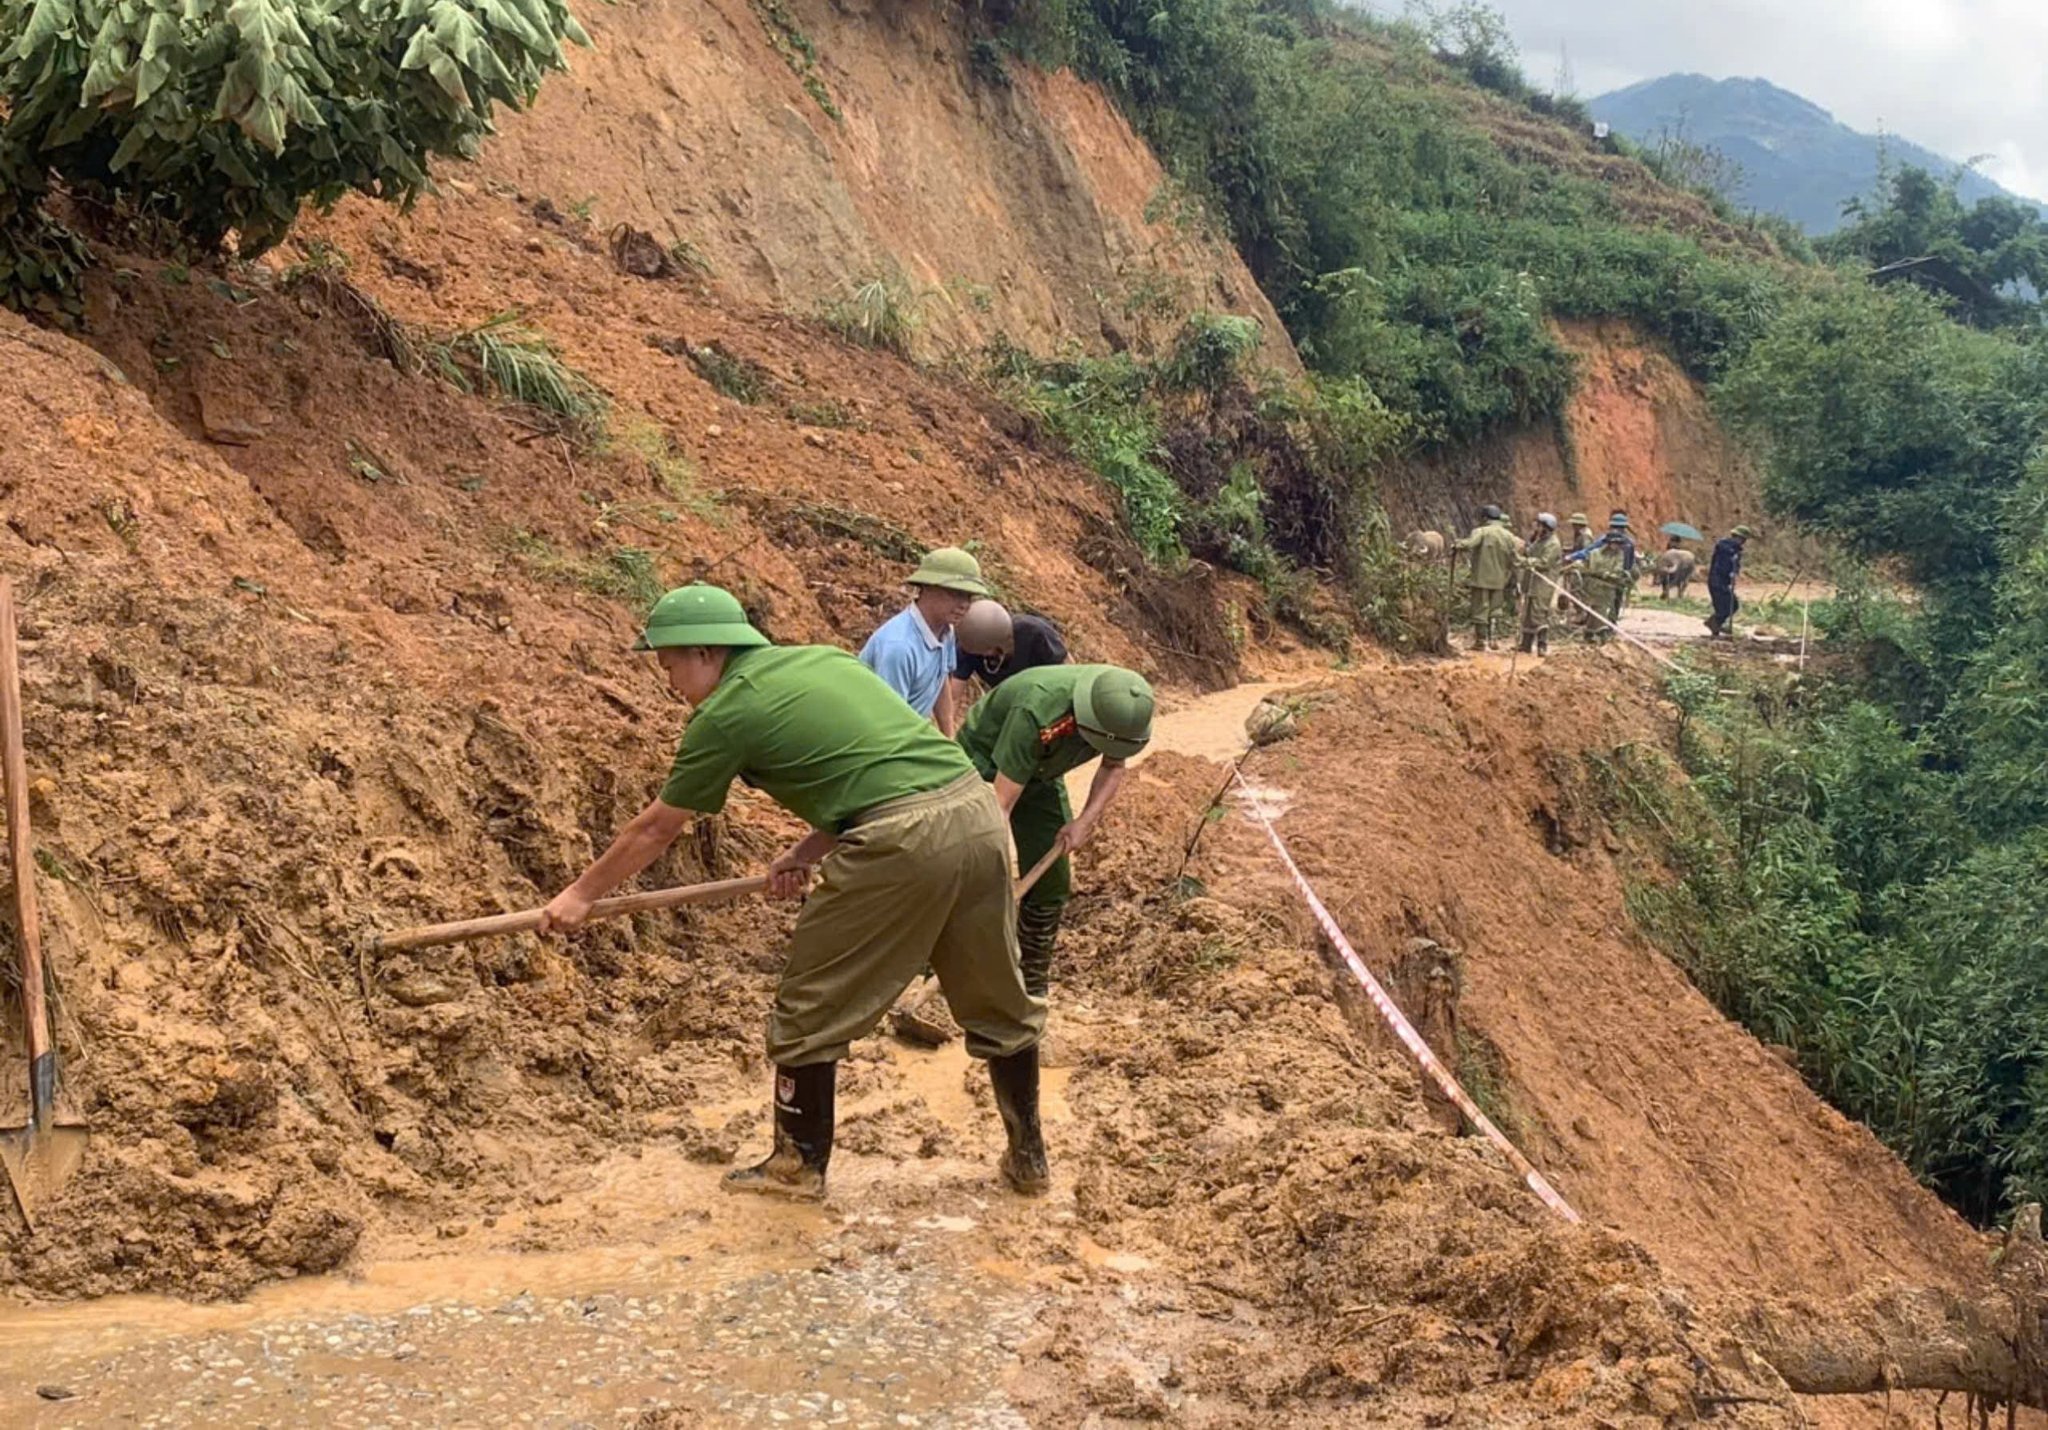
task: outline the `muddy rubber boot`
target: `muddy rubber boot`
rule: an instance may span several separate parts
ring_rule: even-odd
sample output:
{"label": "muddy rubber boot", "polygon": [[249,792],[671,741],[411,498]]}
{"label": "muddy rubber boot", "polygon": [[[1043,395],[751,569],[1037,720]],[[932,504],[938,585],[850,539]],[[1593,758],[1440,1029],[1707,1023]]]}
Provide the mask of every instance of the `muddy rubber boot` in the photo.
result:
{"label": "muddy rubber boot", "polygon": [[1546,630],[1538,634],[1536,641],[1536,655],[1547,657],[1549,650],[1549,638],[1548,631]]}
{"label": "muddy rubber boot", "polygon": [[773,1151],[762,1163],[727,1173],[721,1185],[728,1191],[753,1193],[807,1201],[822,1201],[833,1138],[836,1083],[836,1061],[793,1067],[776,1066]]}
{"label": "muddy rubber boot", "polygon": [[1039,1195],[1050,1187],[1050,1175],[1039,1116],[1040,1064],[1036,1045],[1013,1055],[989,1059],[988,1065],[995,1098],[1008,1138],[1008,1147],[1000,1163],[1000,1171],[1012,1189],[1023,1195]]}
{"label": "muddy rubber boot", "polygon": [[1018,936],[1021,970],[1027,991],[1034,997],[1045,998],[1049,994],[1050,971],[1063,912],[1063,904],[1039,905],[1026,900],[1018,909]]}
{"label": "muddy rubber boot", "polygon": [[1534,633],[1525,633],[1521,636],[1518,649],[1520,653],[1528,654],[1535,651],[1537,638]]}

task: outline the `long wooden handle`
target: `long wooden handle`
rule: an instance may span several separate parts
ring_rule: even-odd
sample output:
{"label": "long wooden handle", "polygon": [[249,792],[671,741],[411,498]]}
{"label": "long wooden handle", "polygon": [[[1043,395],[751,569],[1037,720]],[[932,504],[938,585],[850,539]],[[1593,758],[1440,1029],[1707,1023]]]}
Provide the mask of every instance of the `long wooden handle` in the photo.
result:
{"label": "long wooden handle", "polygon": [[29,818],[29,797],[23,737],[23,714],[19,683],[16,620],[11,582],[0,577],[0,776],[4,776],[6,819],[10,850],[24,1014],[31,1071],[31,1089],[39,1126],[45,1123],[51,1079],[50,1047]]}
{"label": "long wooden handle", "polygon": [[1064,839],[1056,839],[1052,847],[1024,876],[1017,880],[1013,888],[1013,898],[1022,899],[1060,857],[1067,853]]}
{"label": "long wooden handle", "polygon": [[[409,929],[374,936],[371,942],[372,951],[392,952],[478,940],[487,937],[534,930],[540,922],[542,909],[531,910]],[[682,886],[598,900],[592,907],[589,919],[605,919],[634,913],[730,899],[765,890],[769,881],[765,875]]]}

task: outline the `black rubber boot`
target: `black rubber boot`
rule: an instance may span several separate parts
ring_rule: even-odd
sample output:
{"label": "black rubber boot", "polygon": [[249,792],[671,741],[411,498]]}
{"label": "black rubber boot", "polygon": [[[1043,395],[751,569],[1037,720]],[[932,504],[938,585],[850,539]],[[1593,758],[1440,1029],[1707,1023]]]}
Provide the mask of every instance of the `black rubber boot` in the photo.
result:
{"label": "black rubber boot", "polygon": [[1548,656],[1549,644],[1548,630],[1546,629],[1538,634],[1536,638],[1536,653],[1540,656]]}
{"label": "black rubber boot", "polygon": [[824,1199],[825,1179],[832,1146],[835,1119],[836,1061],[793,1067],[777,1066],[775,1075],[774,1144],[770,1156],[754,1166],[729,1172],[723,1180],[724,1189],[810,1201]]}
{"label": "black rubber boot", "polygon": [[1537,638],[1534,633],[1525,632],[1520,638],[1519,653],[1533,653],[1535,649]]}
{"label": "black rubber boot", "polygon": [[1027,899],[1018,909],[1018,936],[1022,974],[1027,991],[1035,997],[1044,998],[1049,993],[1050,970],[1063,913],[1063,903],[1036,904]]}
{"label": "black rubber boot", "polygon": [[1050,1176],[1039,1116],[1040,1064],[1036,1045],[1007,1057],[990,1058],[988,1065],[995,1098],[1008,1138],[1008,1147],[999,1168],[1011,1188],[1023,1195],[1038,1195],[1050,1187]]}

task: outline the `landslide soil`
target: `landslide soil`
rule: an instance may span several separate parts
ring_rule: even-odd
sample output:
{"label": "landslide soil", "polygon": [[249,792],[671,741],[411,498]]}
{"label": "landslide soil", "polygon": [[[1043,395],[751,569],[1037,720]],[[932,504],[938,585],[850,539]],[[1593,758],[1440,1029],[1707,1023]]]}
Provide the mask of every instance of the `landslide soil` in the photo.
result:
{"label": "landslide soil", "polygon": [[[1730,1424],[1795,1425],[1801,1412],[1743,1347],[1734,1310],[1764,1296],[1831,1298],[1887,1276],[1970,1289],[1983,1261],[1979,1241],[1618,927],[1619,876],[1599,816],[1575,796],[1577,759],[1666,734],[1632,672],[1574,655],[1513,686],[1474,668],[1374,668],[1312,695],[1299,737],[1253,756],[1244,772],[1334,909],[1375,965],[1419,930],[1463,952],[1466,1032],[1491,1060],[1495,1109],[1589,1223],[1563,1226],[1482,1142],[1448,1134],[1420,1103],[1416,1073],[1344,990],[1258,831],[1237,808],[1211,814],[1224,772],[1209,754],[1251,703],[1237,691],[1173,715],[1082,867],[1048,1045],[1048,1120],[1059,1185],[1044,1203],[1007,1198],[991,1172],[1000,1136],[981,1076],[960,1058],[869,1040],[848,1064],[834,1195],[823,1210],[756,1209],[715,1192],[717,1170],[765,1138],[758,1034],[781,917],[756,905],[616,942],[520,949],[546,964],[527,981],[472,982],[450,1009],[501,1039],[446,1058],[438,1029],[372,1019],[375,1047],[430,1046],[448,1095],[422,1098],[437,1144],[499,1152],[462,1178],[435,1163],[413,1185],[451,1193],[378,1203],[354,1259],[366,1281],[315,1280],[218,1317],[130,1303],[8,1316],[0,1327],[0,1377],[85,1390],[85,1407],[258,1420],[316,1403],[380,1419],[395,1388],[428,1421],[531,1390],[567,1418],[600,1408],[663,1425],[810,1411],[804,1386],[824,1385],[859,1422],[882,1407],[961,1422],[1263,1424],[1663,1424],[1712,1412]],[[578,1023],[574,1082],[620,1092],[602,1108],[560,1086],[545,1098],[551,1129],[507,1099],[473,1101],[470,1064],[533,1098],[530,1003],[549,995]],[[274,1162],[336,1146],[336,1173],[292,1169],[330,1193],[376,1159],[348,1127],[253,1116],[243,1134]],[[895,1350],[846,1348],[827,1334],[865,1316]],[[242,1083],[304,1074],[244,1047]],[[233,1223],[190,1214],[174,1235],[225,1243]],[[786,1348],[766,1383],[744,1368],[760,1337]],[[166,1189],[219,1180],[204,1167],[148,1169]],[[116,1222],[69,1223],[84,1255]],[[1879,1423],[1881,1410],[1836,1408],[1835,1424]],[[274,1026],[312,1013],[272,993]],[[644,986],[645,1017],[614,1013]],[[101,1160],[91,1191],[120,1195]],[[323,1002],[354,1004],[343,979]]]}

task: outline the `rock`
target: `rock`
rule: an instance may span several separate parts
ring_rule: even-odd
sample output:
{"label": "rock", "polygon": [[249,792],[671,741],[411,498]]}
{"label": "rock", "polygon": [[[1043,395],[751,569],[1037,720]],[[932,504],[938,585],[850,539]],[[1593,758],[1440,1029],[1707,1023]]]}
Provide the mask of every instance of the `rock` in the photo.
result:
{"label": "rock", "polygon": [[1264,746],[1293,737],[1299,732],[1299,721],[1296,712],[1280,701],[1268,697],[1261,700],[1245,721],[1245,729],[1248,737],[1255,746]]}
{"label": "rock", "polygon": [[44,1384],[36,1386],[36,1395],[47,1401],[65,1401],[77,1398],[78,1392],[70,1387],[53,1384]]}
{"label": "rock", "polygon": [[201,425],[205,437],[215,444],[245,446],[253,444],[264,436],[267,419],[264,415],[250,410],[235,395],[202,385],[198,394]]}

